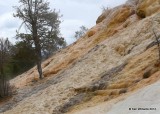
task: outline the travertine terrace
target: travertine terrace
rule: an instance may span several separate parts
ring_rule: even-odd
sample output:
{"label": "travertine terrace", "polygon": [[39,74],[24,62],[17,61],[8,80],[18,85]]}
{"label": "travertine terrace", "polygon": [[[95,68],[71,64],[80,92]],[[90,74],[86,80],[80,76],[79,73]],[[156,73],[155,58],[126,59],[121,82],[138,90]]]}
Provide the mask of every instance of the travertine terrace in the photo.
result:
{"label": "travertine terrace", "polygon": [[[65,113],[70,114],[159,114],[160,110],[158,107],[160,103],[158,94],[160,94],[159,90],[160,68],[158,49],[153,30],[156,32],[157,36],[160,35],[160,4],[159,0],[129,0],[124,4],[116,7],[112,9],[108,9],[99,16],[94,27],[93,27],[80,39],[66,48],[59,51],[50,58],[42,63],[43,69],[44,79],[39,81],[38,77],[36,67],[33,68],[12,80],[11,79],[11,84],[17,87],[17,92],[9,102],[0,104],[0,111],[4,114],[61,114]],[[156,110],[144,112],[145,111],[133,111],[128,109],[138,107],[149,108],[157,108]]]}

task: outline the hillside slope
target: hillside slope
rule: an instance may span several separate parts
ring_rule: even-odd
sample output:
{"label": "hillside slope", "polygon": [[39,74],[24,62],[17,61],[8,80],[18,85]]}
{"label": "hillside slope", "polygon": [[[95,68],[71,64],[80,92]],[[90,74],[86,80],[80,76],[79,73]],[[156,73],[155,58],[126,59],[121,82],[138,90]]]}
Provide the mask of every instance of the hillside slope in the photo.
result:
{"label": "hillside slope", "polygon": [[[11,79],[11,84],[17,87],[17,92],[9,102],[0,103],[0,111],[4,114],[61,114],[65,113],[70,114],[117,114],[117,110],[119,114],[137,113],[144,114],[144,112],[129,112],[128,108],[135,108],[135,106],[141,106],[139,108],[147,108],[152,104],[150,108],[157,108],[157,110],[150,113],[154,114],[158,114],[160,110],[158,110],[158,100],[156,103],[156,98],[159,98],[157,94],[158,90],[160,75],[160,66],[158,48],[153,31],[153,29],[158,36],[160,29],[160,5],[159,0],[128,0],[126,4],[107,10],[99,16],[96,22],[97,24],[88,31],[85,36],[81,38],[73,44],[64,49],[61,50],[47,60],[43,62],[43,69],[44,79],[39,81],[38,77],[36,67],[21,75],[12,80]],[[151,97],[154,97],[153,102],[151,101],[145,104],[145,100],[151,100]],[[144,96],[144,99],[140,99],[143,103],[139,104],[139,99]],[[144,94],[144,93],[148,93],[148,97]]]}

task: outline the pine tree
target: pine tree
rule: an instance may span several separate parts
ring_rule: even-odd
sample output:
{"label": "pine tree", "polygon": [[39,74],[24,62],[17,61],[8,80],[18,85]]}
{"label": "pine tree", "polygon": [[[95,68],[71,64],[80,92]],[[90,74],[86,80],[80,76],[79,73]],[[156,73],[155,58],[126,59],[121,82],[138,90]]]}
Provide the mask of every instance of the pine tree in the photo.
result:
{"label": "pine tree", "polygon": [[[23,21],[22,25],[24,25],[27,29],[27,35],[30,34],[31,36],[29,40],[31,40],[31,42],[33,42],[35,52],[37,68],[38,70],[40,80],[43,77],[41,64],[42,60],[42,55],[45,53],[50,51],[50,48],[58,48],[62,46],[59,42],[64,42],[61,44],[65,44],[65,40],[61,37],[60,38],[59,26],[60,22],[59,17],[59,12],[54,11],[56,10],[51,10],[49,7],[49,2],[47,2],[43,0],[21,0],[19,1],[21,5],[20,6],[16,6],[14,7],[16,10],[16,14],[13,15],[16,17],[17,17]],[[27,39],[26,35],[25,37],[21,35],[25,35],[25,33],[18,33],[19,38],[24,38],[24,40],[28,40]]]}

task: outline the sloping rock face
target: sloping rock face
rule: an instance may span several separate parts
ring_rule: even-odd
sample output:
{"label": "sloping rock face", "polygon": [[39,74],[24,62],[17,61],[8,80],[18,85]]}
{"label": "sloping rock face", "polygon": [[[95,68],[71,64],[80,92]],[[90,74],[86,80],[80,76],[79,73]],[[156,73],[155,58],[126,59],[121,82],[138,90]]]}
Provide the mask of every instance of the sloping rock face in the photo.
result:
{"label": "sloping rock face", "polygon": [[[138,105],[138,100],[134,99],[140,99],[147,90],[159,84],[160,74],[160,66],[158,49],[156,40],[153,31],[159,36],[160,29],[160,14],[159,10],[160,8],[158,0],[129,0],[123,5],[107,10],[97,19],[97,24],[88,31],[85,36],[79,39],[73,44],[64,49],[61,50],[47,60],[43,62],[43,69],[44,79],[39,81],[38,77],[36,67],[21,75],[12,80],[11,79],[11,84],[17,87],[17,94],[13,96],[12,100],[0,104],[0,111],[4,114],[61,114],[65,113],[70,114],[122,114],[135,113],[144,114],[144,111],[133,112],[133,110],[128,111],[128,108],[148,108],[149,104],[154,104],[152,108],[157,108],[157,110],[149,112],[149,114],[159,114],[160,112],[157,107],[156,100],[151,101],[146,104],[144,102],[151,99],[153,97],[158,98],[157,93],[156,94],[157,88],[150,92],[149,96],[141,99],[142,103]],[[124,107],[125,113],[123,110]]]}
{"label": "sloping rock face", "polygon": [[76,112],[75,114],[110,114],[159,114],[160,111],[159,110],[160,101],[159,90],[160,82],[158,82],[144,88],[137,91],[131,94],[125,96],[121,96],[111,101],[102,103],[102,104],[97,105],[93,107],[87,108],[81,111]]}

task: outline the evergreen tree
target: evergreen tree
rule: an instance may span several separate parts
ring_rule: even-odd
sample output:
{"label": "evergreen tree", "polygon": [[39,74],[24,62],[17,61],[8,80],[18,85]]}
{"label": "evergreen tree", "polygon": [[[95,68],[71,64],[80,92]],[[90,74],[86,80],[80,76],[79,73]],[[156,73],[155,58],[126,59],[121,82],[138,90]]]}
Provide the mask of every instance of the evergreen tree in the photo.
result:
{"label": "evergreen tree", "polygon": [[81,25],[80,30],[76,31],[74,37],[77,39],[85,35],[85,34],[88,30],[89,29],[84,26],[82,26]]}
{"label": "evergreen tree", "polygon": [[[17,17],[23,21],[23,23],[22,23],[27,29],[31,37],[29,37],[29,40],[33,43],[35,52],[36,62],[40,80],[43,77],[41,65],[42,57],[43,54],[47,52],[48,53],[50,53],[50,48],[51,50],[53,46],[55,49],[61,47],[62,45],[60,44],[65,44],[65,40],[64,39],[60,37],[59,28],[60,21],[59,18],[59,12],[57,12],[54,10],[50,10],[49,6],[49,2],[47,2],[43,0],[21,0],[19,1],[21,5],[16,7],[15,6],[16,12],[17,13],[13,15],[16,17]],[[27,37],[21,37],[21,35],[26,35],[20,33],[19,38],[24,38],[24,40],[27,40]],[[58,43],[61,42],[63,43]]]}
{"label": "evergreen tree", "polygon": [[0,98],[4,97],[9,95],[9,91],[10,87],[9,89],[9,84],[5,70],[5,68],[6,66],[9,61],[11,54],[11,44],[8,39],[6,39],[0,38]]}
{"label": "evergreen tree", "polygon": [[34,53],[35,55],[34,49],[32,47],[30,42],[24,41],[20,41],[16,43],[13,48],[15,49],[13,49],[15,53],[12,55],[12,59],[10,65],[11,63],[13,70],[12,68],[13,74],[14,75],[19,75],[17,74],[22,73],[28,70],[36,64],[36,59]]}

